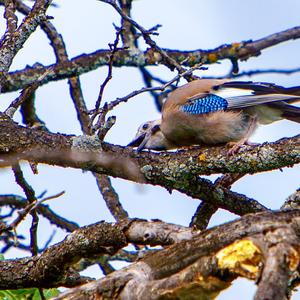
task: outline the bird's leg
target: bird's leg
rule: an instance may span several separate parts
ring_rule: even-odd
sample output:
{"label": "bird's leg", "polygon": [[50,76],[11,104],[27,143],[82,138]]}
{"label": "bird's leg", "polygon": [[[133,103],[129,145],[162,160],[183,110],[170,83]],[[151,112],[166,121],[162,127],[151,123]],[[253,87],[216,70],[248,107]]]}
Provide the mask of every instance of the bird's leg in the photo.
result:
{"label": "bird's leg", "polygon": [[[251,145],[251,144],[248,140],[252,134],[256,127],[257,121],[257,117],[255,116],[251,116],[250,119],[249,125],[245,135],[243,138],[236,142],[234,144],[228,152],[227,154],[230,156],[236,154],[240,148],[244,145]],[[231,144],[232,146],[232,143],[228,143],[229,145]]]}

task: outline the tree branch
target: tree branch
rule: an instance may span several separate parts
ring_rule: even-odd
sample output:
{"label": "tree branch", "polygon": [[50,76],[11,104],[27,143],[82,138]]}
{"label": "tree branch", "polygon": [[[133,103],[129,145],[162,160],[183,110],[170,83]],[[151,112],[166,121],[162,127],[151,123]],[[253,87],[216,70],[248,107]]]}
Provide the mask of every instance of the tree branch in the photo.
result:
{"label": "tree branch", "polygon": [[[45,204],[39,204],[41,205],[37,206],[36,211],[45,218],[52,224],[56,226],[69,232],[71,232],[75,230],[80,227],[74,222],[72,222],[58,215]],[[23,209],[25,208],[27,204],[26,200],[22,197],[15,195],[0,195],[0,207],[7,206],[13,207],[14,208]]]}
{"label": "tree branch", "polygon": [[[167,55],[182,65],[192,67],[198,64],[211,64],[224,59],[230,59],[233,57],[236,59],[245,60],[253,56],[258,56],[261,51],[268,48],[289,40],[298,39],[300,36],[300,27],[294,27],[281,32],[276,33],[255,41],[244,41],[238,43],[226,44],[211,50],[205,50],[181,51],[177,50],[163,49]],[[64,79],[91,71],[99,67],[109,65],[110,50],[99,50],[89,54],[84,54],[67,61],[47,66],[41,65],[9,73],[7,75],[6,81],[3,87],[3,92],[8,92],[21,89],[37,80],[37,78],[43,74],[48,70],[49,74],[44,79],[42,83],[43,84],[53,81]],[[139,67],[155,65],[163,63],[163,59],[160,54],[151,49],[141,52],[132,55],[131,50],[121,50],[116,53],[114,57],[113,66],[119,67],[124,66],[134,66]]]}
{"label": "tree branch", "polygon": [[[245,216],[238,220],[205,231],[195,236],[190,240],[185,240],[163,250],[153,253],[124,269],[115,272],[106,277],[64,293],[55,299],[80,299],[83,294],[88,300],[96,295],[101,298],[136,299],[157,299],[166,293],[174,296],[190,288],[198,289],[206,283],[211,283],[215,280],[221,281],[218,285],[219,291],[227,287],[229,282],[233,280],[237,275],[241,275],[241,268],[244,263],[249,266],[253,266],[254,274],[249,273],[249,278],[253,279],[253,275],[259,276],[259,266],[265,259],[268,261],[267,253],[272,250],[272,243],[277,243],[282,250],[285,243],[290,247],[288,251],[276,252],[281,258],[283,264],[280,268],[286,270],[293,270],[297,264],[297,258],[299,259],[299,253],[295,245],[299,244],[299,236],[295,233],[299,228],[300,211],[296,210],[287,212],[263,213]],[[243,257],[235,257],[237,263],[230,268],[226,262],[227,257],[226,248],[235,247],[235,241],[240,241],[250,249],[255,249],[255,256],[249,256],[249,260],[243,261]],[[263,239],[264,236],[268,236],[267,246],[269,250],[263,251],[258,245],[254,245],[251,241],[251,237]],[[280,296],[287,292],[287,286],[278,285],[277,289],[281,286]],[[210,288],[206,284],[207,292],[218,291],[212,283]],[[264,284],[262,280],[259,285],[256,299],[260,299],[259,294]],[[271,274],[268,263],[263,268],[264,272]],[[291,265],[288,261],[295,258],[296,263]],[[271,285],[280,283],[277,281],[268,281]],[[289,277],[288,273],[284,271],[283,276]],[[231,275],[221,277],[229,271]],[[222,249],[223,255],[217,255]],[[246,278],[248,272],[242,272]],[[159,287],[161,293],[155,293]],[[270,290],[269,294],[275,294]]]}
{"label": "tree branch", "polygon": [[266,143],[256,146],[248,146],[234,156],[228,156],[226,147],[212,147],[204,149],[196,147],[192,150],[181,150],[177,152],[164,152],[160,153],[148,152],[139,153],[129,149],[100,142],[96,137],[77,137],[50,133],[22,127],[12,122],[3,114],[0,119],[1,130],[0,135],[0,151],[1,157],[0,166],[10,165],[21,159],[24,159],[38,163],[45,163],[58,166],[78,168],[134,181],[161,185],[170,190],[175,189],[195,198],[210,202],[240,215],[266,209],[255,201],[237,193],[232,192],[222,187],[213,185],[209,180],[199,178],[200,174],[233,173],[255,173],[294,165],[300,162],[300,136],[282,139],[273,143]]}
{"label": "tree branch", "polygon": [[52,0],[36,0],[34,5],[32,9],[28,15],[23,21],[16,31],[11,35],[11,30],[7,31],[5,37],[1,40],[0,51],[0,72],[4,72],[8,71],[13,59],[17,53],[22,47],[29,37],[35,30],[37,27],[45,17],[45,12],[50,4]]}
{"label": "tree branch", "polygon": [[193,233],[191,229],[171,224],[167,224],[162,222],[151,222],[139,220],[127,220],[115,224],[111,224],[102,222],[77,229],[63,241],[50,247],[42,253],[37,256],[26,258],[0,261],[0,289],[13,289],[37,286],[43,287],[68,286],[74,286],[79,284],[68,279],[68,271],[71,266],[82,258],[94,255],[108,254],[112,255],[129,243],[157,245],[169,245],[179,241],[191,238],[196,232]]}

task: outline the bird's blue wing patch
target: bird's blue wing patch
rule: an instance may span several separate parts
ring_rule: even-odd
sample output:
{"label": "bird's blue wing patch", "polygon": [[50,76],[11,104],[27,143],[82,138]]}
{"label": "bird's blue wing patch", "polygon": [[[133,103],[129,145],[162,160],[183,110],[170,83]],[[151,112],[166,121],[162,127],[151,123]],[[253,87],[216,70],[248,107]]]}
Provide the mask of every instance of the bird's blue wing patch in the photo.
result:
{"label": "bird's blue wing patch", "polygon": [[213,112],[227,109],[228,103],[225,99],[219,96],[212,94],[207,94],[209,95],[202,96],[198,98],[193,98],[187,101],[187,103],[181,106],[180,109],[182,111],[191,114],[207,114]]}

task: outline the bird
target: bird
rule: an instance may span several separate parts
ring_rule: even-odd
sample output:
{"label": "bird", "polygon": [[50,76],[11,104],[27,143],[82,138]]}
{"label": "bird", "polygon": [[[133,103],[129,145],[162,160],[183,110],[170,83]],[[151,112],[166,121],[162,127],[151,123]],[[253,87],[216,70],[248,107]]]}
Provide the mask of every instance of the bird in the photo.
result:
{"label": "bird", "polygon": [[[234,143],[233,152],[239,149],[241,145],[246,144],[259,124],[268,124],[283,119],[300,123],[300,108],[291,104],[300,101],[300,86],[286,88],[272,83],[247,81],[233,81],[226,79],[196,79],[176,89],[170,93],[163,105],[161,119],[144,123],[140,127],[145,126],[142,139],[137,150],[148,149],[169,149],[194,145],[217,145],[229,143]],[[228,90],[235,90],[240,95],[232,96],[225,95]]]}

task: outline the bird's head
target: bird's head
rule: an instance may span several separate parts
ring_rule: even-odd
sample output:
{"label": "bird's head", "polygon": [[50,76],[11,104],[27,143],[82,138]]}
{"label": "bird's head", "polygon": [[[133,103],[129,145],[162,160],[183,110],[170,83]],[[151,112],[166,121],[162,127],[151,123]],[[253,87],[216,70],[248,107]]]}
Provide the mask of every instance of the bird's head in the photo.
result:
{"label": "bird's head", "polygon": [[140,151],[144,149],[161,150],[165,150],[169,149],[174,148],[174,144],[173,146],[165,137],[160,128],[161,120],[154,120],[152,121],[148,121],[140,125],[135,136],[134,140],[129,143],[128,146],[135,147],[137,147],[137,151]]}

